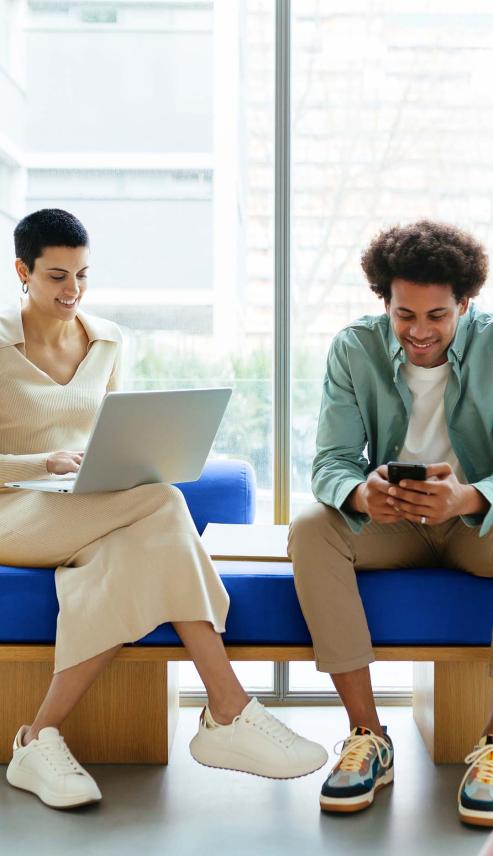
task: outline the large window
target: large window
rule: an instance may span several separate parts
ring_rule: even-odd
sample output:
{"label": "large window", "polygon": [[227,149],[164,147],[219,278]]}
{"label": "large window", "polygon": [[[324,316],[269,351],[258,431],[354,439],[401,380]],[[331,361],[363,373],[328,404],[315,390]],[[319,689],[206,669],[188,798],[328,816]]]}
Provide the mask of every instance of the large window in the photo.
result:
{"label": "large window", "polygon": [[[416,0],[324,3],[292,0],[292,177],[293,461],[293,511],[311,498],[309,460],[313,453],[323,370],[330,340],[339,329],[361,315],[382,313],[383,305],[370,290],[360,268],[360,252],[381,228],[422,218],[445,220],[469,229],[490,248],[493,236],[493,93],[489,82],[493,62],[493,8],[483,2]],[[486,286],[478,302],[493,309],[493,288]]]}
{"label": "large window", "polygon": [[[86,310],[118,322],[125,334],[125,387],[142,389],[232,385],[234,392],[211,454],[246,459],[254,466],[257,480],[257,521],[272,520],[272,387],[274,104],[274,7],[271,1],[179,0],[145,3],[140,0],[0,0],[0,124],[0,194],[0,247],[5,268],[12,257],[11,230],[19,216],[42,207],[63,207],[77,215],[88,228],[92,246],[89,288],[84,303]],[[273,690],[273,664],[239,664],[242,680],[263,695]],[[16,299],[19,287],[13,272],[0,285],[2,299]],[[198,682],[194,668],[182,666],[182,685],[185,692]],[[24,58],[20,76],[14,74],[13,56]]]}
{"label": "large window", "polygon": [[[12,267],[12,229],[20,215],[44,206],[66,207],[87,225],[92,243],[90,286],[85,303],[89,311],[116,320],[125,332],[126,386],[143,389],[228,384],[235,390],[212,454],[250,460],[258,481],[257,523],[273,521],[273,460],[281,441],[273,426],[273,376],[281,374],[282,353],[274,366],[274,319],[283,307],[274,305],[274,209],[275,107],[283,82],[275,89],[276,10],[291,13],[291,126],[276,129],[291,145],[290,298],[291,316],[290,437],[291,513],[311,501],[310,473],[326,355],[333,335],[353,318],[383,309],[364,281],[359,265],[360,251],[379,228],[421,217],[440,218],[470,228],[489,248],[493,234],[493,99],[489,72],[493,62],[493,10],[482,0],[402,0],[398,4],[382,0],[152,0],[0,0],[0,254],[3,262],[0,299],[16,299],[19,287]],[[282,686],[283,697],[331,690],[326,678],[316,675],[311,665],[298,663],[281,673],[270,665],[238,665],[243,679],[265,694]],[[378,664],[373,677],[381,689],[410,690],[408,666]],[[195,672],[183,669],[183,686],[194,692],[199,686]],[[488,285],[477,302],[493,309],[493,290]]]}
{"label": "large window", "polygon": [[[370,290],[360,268],[360,251],[381,228],[422,218],[446,220],[469,229],[490,248],[493,236],[493,93],[489,82],[493,59],[493,8],[482,2],[419,0],[326,3],[292,0],[292,176],[292,320],[293,326],[292,427],[292,512],[311,500],[310,471],[326,355],[333,335],[350,321],[364,314],[381,314],[383,305]],[[409,688],[411,680],[410,664],[375,664],[374,685],[386,691]],[[291,665],[291,683],[299,692],[326,685],[326,678],[315,673],[310,663]],[[493,310],[493,288],[486,286],[478,302]]]}
{"label": "large window", "polygon": [[[77,215],[88,228],[92,246],[90,287],[84,302],[88,311],[117,321],[126,333],[126,387],[151,388],[232,385],[234,392],[212,454],[246,459],[254,465],[258,484],[258,520],[272,519],[272,354],[274,11],[271,1],[245,3],[227,0],[179,0],[145,3],[136,0],[0,0],[0,46],[11,40],[14,9],[25,11],[18,44],[25,47],[24,87],[19,88],[8,66],[4,70],[0,124],[6,115],[12,153],[2,159],[0,126],[0,205],[6,217],[0,228],[2,256],[12,258],[10,232],[17,216],[45,206],[63,207]],[[0,284],[1,298],[13,296],[18,287],[13,273]],[[14,199],[14,168],[23,175]]]}

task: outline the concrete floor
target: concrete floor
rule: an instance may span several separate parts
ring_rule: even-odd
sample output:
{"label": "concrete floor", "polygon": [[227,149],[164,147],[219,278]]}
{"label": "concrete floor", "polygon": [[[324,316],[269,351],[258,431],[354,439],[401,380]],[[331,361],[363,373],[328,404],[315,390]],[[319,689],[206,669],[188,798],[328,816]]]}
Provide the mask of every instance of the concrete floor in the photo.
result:
{"label": "concrete floor", "polygon": [[[381,708],[381,721],[387,725],[396,747],[396,783],[377,794],[374,807],[355,816],[333,816],[319,812],[318,792],[329,768],[302,779],[280,782],[200,767],[189,755],[188,742],[195,732],[198,709],[183,708],[169,767],[98,766],[90,768],[105,797],[100,805],[67,812],[50,811],[35,796],[10,788],[0,767],[0,856],[79,856],[135,856],[136,852],[148,856],[215,856],[221,854],[244,856],[279,854],[290,856],[305,854],[404,856],[477,856],[487,837],[487,831],[462,826],[456,815],[456,792],[464,770],[460,765],[435,767],[428,757],[412,719],[410,708]],[[334,744],[346,735],[346,719],[342,708],[295,708],[276,710],[288,725],[325,744],[330,752]]]}

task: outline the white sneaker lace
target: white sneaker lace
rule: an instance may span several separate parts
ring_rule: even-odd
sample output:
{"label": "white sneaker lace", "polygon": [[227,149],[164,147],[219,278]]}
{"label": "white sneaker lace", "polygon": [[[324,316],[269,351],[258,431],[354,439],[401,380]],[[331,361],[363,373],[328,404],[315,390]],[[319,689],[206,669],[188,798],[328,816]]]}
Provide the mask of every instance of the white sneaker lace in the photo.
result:
{"label": "white sneaker lace", "polygon": [[47,741],[40,741],[40,748],[44,756],[56,774],[62,776],[68,774],[75,774],[84,775],[84,771],[72,754],[65,742],[64,738],[60,735],[58,738]]}
{"label": "white sneaker lace", "polygon": [[[259,702],[250,713],[250,710],[243,718],[244,722],[271,737],[279,743],[288,749],[299,736],[274,716],[266,711]],[[242,715],[238,715],[233,721],[234,730],[242,718]]]}
{"label": "white sneaker lace", "polygon": [[493,744],[488,744],[484,746],[478,746],[469,754],[465,757],[465,763],[471,765],[466,771],[459,787],[458,796],[458,801],[460,805],[461,793],[464,785],[471,772],[474,767],[478,768],[478,775],[477,780],[485,784],[493,784]]}
{"label": "white sneaker lace", "polygon": [[[381,766],[385,768],[390,765],[391,755],[388,742],[383,738],[374,734],[366,734],[362,735],[351,735],[345,740],[338,741],[334,747],[334,752],[340,756],[339,769],[348,772],[359,772],[362,762],[368,757],[373,748],[375,749]],[[387,750],[385,760],[382,754],[383,749]],[[339,753],[338,748],[341,743],[344,745],[342,749]]]}

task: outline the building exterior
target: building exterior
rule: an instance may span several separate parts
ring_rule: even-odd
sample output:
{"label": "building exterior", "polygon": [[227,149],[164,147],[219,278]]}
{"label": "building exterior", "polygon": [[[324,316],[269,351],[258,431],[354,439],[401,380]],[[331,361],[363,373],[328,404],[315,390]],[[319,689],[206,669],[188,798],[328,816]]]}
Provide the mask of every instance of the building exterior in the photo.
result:
{"label": "building exterior", "polygon": [[[43,206],[63,206],[81,218],[91,234],[92,254],[88,309],[119,322],[127,332],[127,384],[141,386],[234,383],[235,394],[215,450],[248,457],[255,465],[262,490],[271,491],[274,210],[274,0],[0,0],[0,297],[8,300],[19,288],[12,267],[11,231],[19,216]],[[302,502],[310,497],[309,476],[325,357],[332,335],[354,317],[383,310],[363,280],[358,263],[361,249],[379,228],[424,217],[444,219],[471,229],[490,248],[493,242],[493,99],[489,83],[493,57],[493,10],[487,0],[409,0],[394,4],[381,0],[347,0],[338,4],[315,0],[292,0],[292,155],[293,487]],[[488,285],[479,302],[493,308],[493,293]]]}

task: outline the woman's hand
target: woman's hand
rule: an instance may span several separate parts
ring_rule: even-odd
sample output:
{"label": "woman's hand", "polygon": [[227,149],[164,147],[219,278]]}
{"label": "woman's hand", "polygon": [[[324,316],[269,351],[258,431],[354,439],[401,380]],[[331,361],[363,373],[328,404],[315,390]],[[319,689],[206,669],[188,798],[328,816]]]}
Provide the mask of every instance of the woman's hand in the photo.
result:
{"label": "woman's hand", "polygon": [[48,457],[46,464],[46,468],[49,473],[59,475],[63,475],[69,473],[78,473],[84,452],[82,451],[78,452],[66,451],[60,451],[52,454]]}

